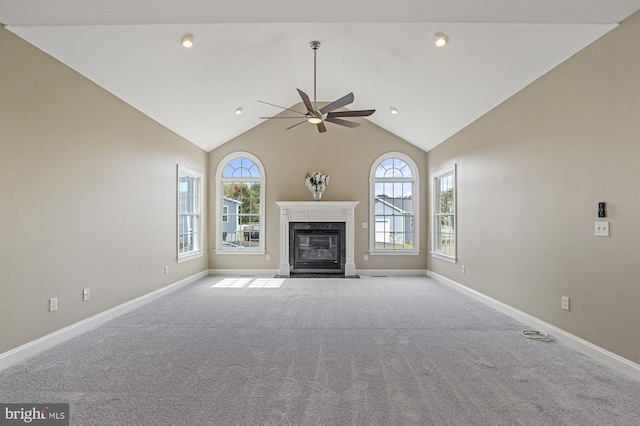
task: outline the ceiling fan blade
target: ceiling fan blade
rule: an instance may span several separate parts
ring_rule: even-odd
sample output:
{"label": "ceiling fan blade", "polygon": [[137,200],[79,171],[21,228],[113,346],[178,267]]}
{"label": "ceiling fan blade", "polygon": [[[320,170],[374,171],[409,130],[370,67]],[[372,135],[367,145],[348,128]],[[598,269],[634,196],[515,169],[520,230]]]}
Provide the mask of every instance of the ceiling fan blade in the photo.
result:
{"label": "ceiling fan blade", "polygon": [[329,117],[324,120],[332,123],[352,128],[360,126],[360,123],[357,123],[332,117]]}
{"label": "ceiling fan blade", "polygon": [[308,121],[305,120],[303,121],[302,121],[285,129],[285,130],[289,130],[290,129],[306,122]]}
{"label": "ceiling fan blade", "polygon": [[261,119],[300,119],[301,117],[282,116],[281,116],[273,116],[269,117],[258,117]]}
{"label": "ceiling fan blade", "polygon": [[319,109],[322,114],[324,114],[334,110],[347,105],[354,101],[354,96],[352,92],[335,101]]}
{"label": "ceiling fan blade", "polygon": [[321,133],[326,132],[327,130],[323,122],[321,122],[317,124],[318,131]]}
{"label": "ceiling fan blade", "polygon": [[329,112],[327,117],[359,117],[370,116],[377,110],[373,109],[371,110],[363,110],[343,111]]}
{"label": "ceiling fan blade", "polygon": [[297,90],[305,105],[305,106],[309,112],[313,113],[314,111],[313,107],[307,94],[303,92],[299,89],[297,89]]}
{"label": "ceiling fan blade", "polygon": [[259,102],[273,106],[286,110],[298,113],[298,114],[305,115],[305,113],[301,112],[277,105],[267,102],[259,100],[257,101]]}

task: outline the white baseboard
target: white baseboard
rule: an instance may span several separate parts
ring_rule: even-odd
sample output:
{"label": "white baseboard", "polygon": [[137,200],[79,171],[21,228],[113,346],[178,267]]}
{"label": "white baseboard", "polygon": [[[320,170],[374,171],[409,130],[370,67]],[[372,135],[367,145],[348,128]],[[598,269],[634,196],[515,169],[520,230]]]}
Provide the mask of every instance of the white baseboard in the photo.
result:
{"label": "white baseboard", "polygon": [[401,270],[397,269],[356,269],[356,274],[364,276],[369,276],[373,277],[380,276],[423,276],[423,277],[427,275],[427,269],[405,269]]}
{"label": "white baseboard", "polygon": [[[272,276],[280,274],[278,269],[266,269],[262,270],[258,269],[209,269],[209,275],[224,276]],[[427,276],[427,270],[425,269],[407,270],[393,269],[359,269],[355,271],[357,275],[370,276]]]}
{"label": "white baseboard", "polygon": [[27,343],[16,348],[0,354],[0,370],[24,360],[58,344],[99,326],[115,318],[158,298],[176,290],[208,275],[207,271],[203,271],[164,287],[129,301],[105,311],[56,331],[33,341]]}
{"label": "white baseboard", "polygon": [[429,270],[426,275],[485,304],[519,321],[535,327],[537,330],[542,331],[555,338],[555,339],[605,365],[618,371],[634,379],[640,381],[640,365],[591,343],[548,323],[463,285],[455,281]]}

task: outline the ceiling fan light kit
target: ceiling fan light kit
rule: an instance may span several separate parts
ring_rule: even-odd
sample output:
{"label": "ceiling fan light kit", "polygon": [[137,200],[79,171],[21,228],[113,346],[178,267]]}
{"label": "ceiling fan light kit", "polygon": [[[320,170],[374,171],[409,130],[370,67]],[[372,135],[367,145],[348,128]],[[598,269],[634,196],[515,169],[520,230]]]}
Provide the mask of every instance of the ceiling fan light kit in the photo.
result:
{"label": "ceiling fan light kit", "polygon": [[351,128],[357,127],[361,124],[342,119],[344,117],[364,117],[369,116],[375,112],[375,109],[365,110],[341,111],[334,111],[349,104],[354,101],[354,96],[352,92],[335,101],[328,104],[321,108],[317,108],[316,99],[316,52],[322,44],[318,41],[313,41],[309,43],[314,53],[314,100],[313,105],[307,94],[299,89],[297,90],[308,112],[304,113],[259,100],[260,102],[281,108],[302,115],[298,117],[259,117],[262,119],[285,118],[301,118],[305,120],[285,129],[288,130],[306,122],[316,125],[320,133],[326,132],[325,122],[329,122]]}

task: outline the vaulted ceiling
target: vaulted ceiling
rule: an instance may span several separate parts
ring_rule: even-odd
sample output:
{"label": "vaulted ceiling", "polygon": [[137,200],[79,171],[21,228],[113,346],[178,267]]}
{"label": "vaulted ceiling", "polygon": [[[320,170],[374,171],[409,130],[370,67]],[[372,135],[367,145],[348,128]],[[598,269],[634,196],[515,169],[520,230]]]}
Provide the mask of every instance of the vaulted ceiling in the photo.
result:
{"label": "vaulted ceiling", "polygon": [[[288,108],[300,108],[297,87],[313,97],[314,85],[312,40],[323,43],[317,53],[317,101],[330,102],[352,91],[356,97],[349,109],[377,109],[374,115],[352,121],[369,120],[426,151],[433,148],[554,67],[617,26],[620,22],[640,8],[640,0],[406,0],[326,0],[314,3],[297,0],[247,0],[225,1],[197,0],[0,0],[0,21],[6,28],[64,63],[155,120],[208,152],[264,121],[258,117],[276,115],[284,110],[257,100]],[[283,131],[304,133],[317,130],[308,123],[286,130],[298,120],[282,120]],[[440,49],[434,45],[434,33],[447,33],[450,42]],[[178,43],[183,34],[192,34],[196,45],[188,50]],[[332,122],[323,137],[331,137]],[[233,113],[242,107],[242,115]]]}

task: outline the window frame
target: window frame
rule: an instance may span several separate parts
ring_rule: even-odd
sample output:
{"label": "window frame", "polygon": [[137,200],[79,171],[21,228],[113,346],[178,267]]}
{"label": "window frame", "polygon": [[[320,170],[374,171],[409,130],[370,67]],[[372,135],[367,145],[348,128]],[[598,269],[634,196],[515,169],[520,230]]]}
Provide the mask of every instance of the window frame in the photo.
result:
{"label": "window frame", "polygon": [[[443,260],[452,263],[457,263],[457,250],[458,246],[457,233],[458,226],[457,221],[457,194],[458,190],[457,185],[457,165],[453,164],[438,171],[432,174],[433,207],[432,222],[432,235],[433,233],[431,255],[435,258]],[[452,254],[438,250],[437,240],[441,234],[438,230],[439,217],[443,215],[439,213],[440,207],[440,183],[442,179],[449,176],[453,176],[453,182],[452,213],[446,214],[453,217],[453,252]]]}
{"label": "window frame", "polygon": [[[204,242],[203,202],[204,186],[204,175],[199,172],[182,165],[178,163],[176,177],[176,259],[178,263],[202,257],[205,251]],[[197,247],[193,250],[186,252],[181,252],[180,245],[181,234],[180,233],[180,227],[181,217],[186,215],[197,217]],[[197,185],[195,196],[196,196],[195,213],[182,213],[180,205],[180,182],[181,176],[185,176],[196,181]]]}
{"label": "window frame", "polygon": [[[238,151],[229,154],[220,161],[217,168],[216,177],[216,199],[215,208],[216,212],[215,229],[215,246],[214,250],[216,254],[229,255],[227,254],[256,255],[265,254],[266,226],[266,206],[265,202],[266,198],[266,176],[264,168],[261,161],[254,155],[248,152],[242,151]],[[260,234],[258,247],[222,247],[223,209],[223,201],[225,197],[223,192],[224,182],[229,181],[252,181],[260,184],[260,210],[259,214],[260,228]],[[227,178],[223,177],[224,170],[228,163],[238,158],[246,158],[254,163],[259,168],[260,178]],[[226,219],[229,220],[229,214]]]}
{"label": "window frame", "polygon": [[[399,152],[388,152],[378,157],[374,162],[370,170],[369,181],[370,181],[369,194],[369,247],[368,254],[373,255],[418,255],[421,253],[420,248],[420,180],[418,167],[411,157],[406,154]],[[375,207],[376,203],[375,184],[383,181],[391,181],[399,183],[404,182],[412,182],[412,190],[413,210],[412,214],[413,234],[413,249],[376,249],[375,241],[376,221]],[[375,174],[377,169],[382,162],[392,158],[397,158],[403,161],[411,168],[412,174],[412,178],[376,178]]]}

